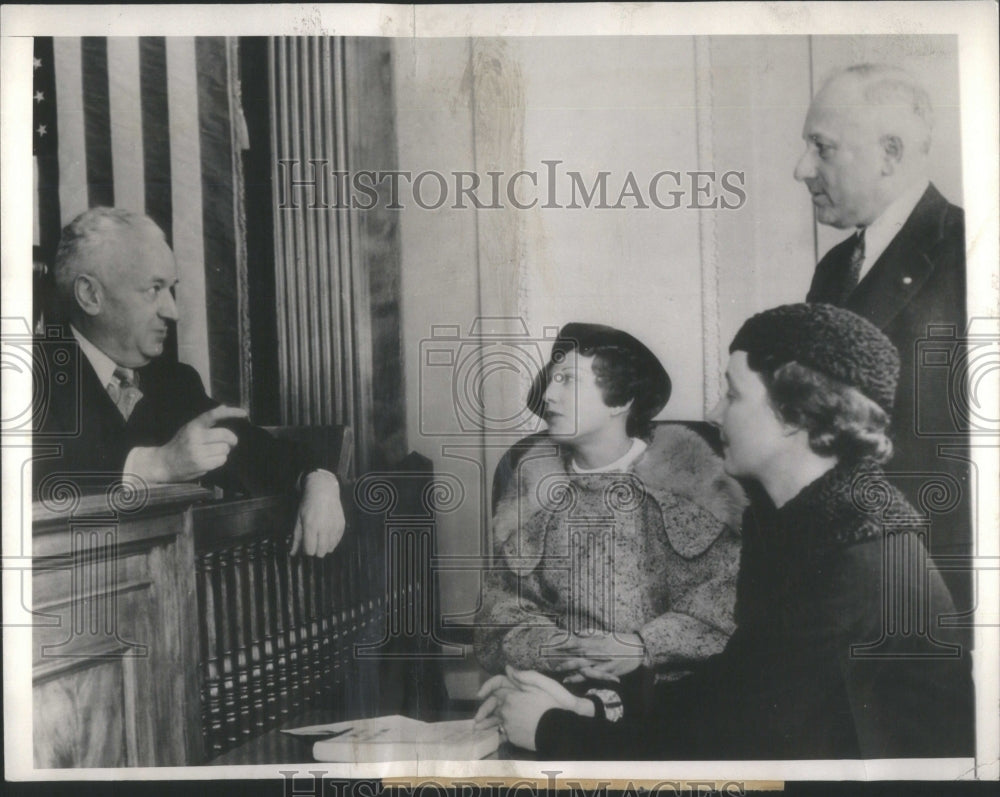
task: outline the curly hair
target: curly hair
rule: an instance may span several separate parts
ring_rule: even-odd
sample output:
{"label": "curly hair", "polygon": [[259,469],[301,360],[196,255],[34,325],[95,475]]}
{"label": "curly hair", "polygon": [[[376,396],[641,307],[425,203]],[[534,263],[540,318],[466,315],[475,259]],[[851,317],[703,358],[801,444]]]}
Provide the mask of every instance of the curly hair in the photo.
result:
{"label": "curly hair", "polygon": [[782,420],[806,430],[811,449],[822,456],[835,455],[841,462],[853,462],[867,458],[883,463],[892,457],[893,445],[888,433],[891,418],[880,406],[856,389],[794,361],[773,367],[768,366],[766,358],[749,355],[748,366],[760,375],[766,387],[770,402]]}
{"label": "curly hair", "polygon": [[574,347],[580,356],[593,357],[593,371],[605,405],[609,407],[620,407],[632,401],[626,420],[626,432],[629,436],[649,440],[653,427],[652,419],[657,413],[646,403],[639,399],[648,392],[648,379],[642,359],[635,351],[611,344],[591,346]]}

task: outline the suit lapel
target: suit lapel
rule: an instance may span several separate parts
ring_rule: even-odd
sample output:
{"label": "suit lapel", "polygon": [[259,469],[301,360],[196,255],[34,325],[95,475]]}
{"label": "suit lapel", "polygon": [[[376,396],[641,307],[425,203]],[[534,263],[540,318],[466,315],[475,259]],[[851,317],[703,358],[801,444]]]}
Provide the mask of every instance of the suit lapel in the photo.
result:
{"label": "suit lapel", "polygon": [[843,294],[843,289],[853,244],[849,237],[832,248],[822,260],[816,271],[806,301],[838,304]]}
{"label": "suit lapel", "polygon": [[80,365],[82,398],[86,406],[93,407],[95,414],[99,415],[101,424],[108,424],[113,428],[125,429],[125,420],[108,393],[107,387],[101,383],[90,361],[78,347],[78,355],[81,361]]}
{"label": "suit lapel", "polygon": [[934,272],[933,249],[943,236],[943,220],[948,204],[932,184],[926,191],[906,222],[869,272],[845,303],[847,308],[868,319],[884,330],[920,290]]}

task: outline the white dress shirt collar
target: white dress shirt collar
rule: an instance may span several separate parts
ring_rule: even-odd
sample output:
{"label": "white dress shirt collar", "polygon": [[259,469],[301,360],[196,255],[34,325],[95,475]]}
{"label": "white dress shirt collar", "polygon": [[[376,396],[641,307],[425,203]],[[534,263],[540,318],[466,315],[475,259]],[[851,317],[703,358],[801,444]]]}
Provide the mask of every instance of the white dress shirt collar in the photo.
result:
{"label": "white dress shirt collar", "polygon": [[862,280],[896,236],[911,214],[929,185],[929,181],[925,179],[914,184],[893,201],[878,218],[864,229],[865,243],[865,251],[860,278]]}
{"label": "white dress shirt collar", "polygon": [[101,383],[105,388],[110,384],[118,384],[118,380],[114,376],[115,369],[119,367],[113,360],[79,332],[74,325],[69,326],[81,350],[87,358],[97,375]]}

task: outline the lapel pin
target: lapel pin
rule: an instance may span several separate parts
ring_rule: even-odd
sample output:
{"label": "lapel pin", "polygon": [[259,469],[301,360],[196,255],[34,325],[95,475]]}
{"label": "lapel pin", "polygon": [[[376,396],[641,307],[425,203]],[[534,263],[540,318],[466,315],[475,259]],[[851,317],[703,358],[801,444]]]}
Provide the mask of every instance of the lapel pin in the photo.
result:
{"label": "lapel pin", "polygon": [[902,281],[903,285],[908,286],[913,283],[912,277],[908,276],[903,276]]}

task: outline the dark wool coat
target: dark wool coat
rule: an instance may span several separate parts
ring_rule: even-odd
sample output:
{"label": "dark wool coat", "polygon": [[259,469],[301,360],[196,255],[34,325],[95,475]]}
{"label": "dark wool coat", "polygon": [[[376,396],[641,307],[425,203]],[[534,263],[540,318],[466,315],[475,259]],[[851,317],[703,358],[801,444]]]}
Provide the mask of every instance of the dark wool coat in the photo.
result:
{"label": "dark wool coat", "polygon": [[[939,444],[966,444],[967,436],[955,434],[954,401],[960,393],[948,380],[963,369],[958,346],[966,327],[966,264],[963,210],[949,202],[930,184],[902,228],[842,306],[870,320],[886,334],[899,351],[901,366],[893,418],[894,456],[885,468],[896,484],[913,504],[918,504],[923,487],[937,472],[954,480],[946,489],[963,495],[953,508],[935,519],[930,541],[932,555],[972,554],[971,511],[968,465],[958,456],[938,456]],[[850,238],[831,249],[817,265],[806,301],[838,304],[853,245]],[[949,572],[948,577],[960,606],[970,606],[968,573]],[[918,341],[927,340],[932,331],[939,339],[918,348]],[[934,349],[925,358],[923,349]],[[950,329],[957,338],[948,338]]]}
{"label": "dark wool coat", "polygon": [[506,485],[501,485],[494,517],[495,568],[485,574],[483,604],[477,618],[476,652],[484,668],[495,673],[508,663],[520,668],[547,670],[546,647],[566,639],[568,631],[592,630],[638,632],[646,645],[646,665],[664,674],[682,671],[722,649],[733,628],[732,616],[739,551],[738,528],[745,500],[740,486],[723,472],[721,462],[702,438],[682,426],[660,426],[646,450],[627,473],[571,474],[559,448],[544,434],[528,440]]}
{"label": "dark wool coat", "polygon": [[[937,619],[954,611],[950,596],[919,538],[927,525],[873,463],[831,469],[779,510],[756,503],[745,520],[737,609],[738,628],[725,649],[689,677],[656,687],[643,706],[626,706],[625,717],[616,724],[555,709],[544,713],[535,734],[540,756],[555,759],[861,759],[915,757],[961,757],[973,755],[973,713],[969,648],[963,639],[938,626]],[[898,587],[885,589],[886,576]]]}

